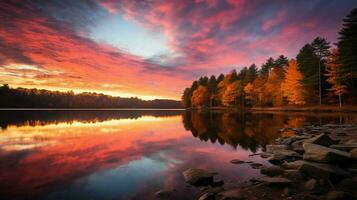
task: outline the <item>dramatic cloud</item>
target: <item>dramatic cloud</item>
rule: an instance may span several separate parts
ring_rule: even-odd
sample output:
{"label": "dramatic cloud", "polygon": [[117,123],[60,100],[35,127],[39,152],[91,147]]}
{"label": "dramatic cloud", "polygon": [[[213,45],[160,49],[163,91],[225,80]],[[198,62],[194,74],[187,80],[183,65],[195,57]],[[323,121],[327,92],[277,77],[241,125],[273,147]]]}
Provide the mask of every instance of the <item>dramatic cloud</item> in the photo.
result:
{"label": "dramatic cloud", "polygon": [[[94,91],[125,96],[137,96],[145,98],[165,97],[178,99],[183,88],[189,85],[192,80],[202,75],[217,74],[254,63],[259,65],[270,56],[274,57],[283,54],[293,58],[303,45],[318,36],[326,37],[330,42],[335,42],[341,25],[342,19],[357,2],[348,0],[340,1],[277,1],[211,0],[191,0],[155,1],[123,0],[119,1],[109,0],[93,0],[71,1],[1,1],[0,6],[0,74],[2,83],[18,86],[80,91]],[[89,29],[99,23],[106,23],[105,18],[111,16],[120,16],[129,23],[135,24],[153,33],[163,34],[170,51],[151,57],[133,54],[116,45],[101,42],[89,37]],[[41,70],[13,69],[13,65],[31,67]],[[146,38],[130,38],[131,40],[144,41]],[[109,34],[122,37],[114,32]]]}

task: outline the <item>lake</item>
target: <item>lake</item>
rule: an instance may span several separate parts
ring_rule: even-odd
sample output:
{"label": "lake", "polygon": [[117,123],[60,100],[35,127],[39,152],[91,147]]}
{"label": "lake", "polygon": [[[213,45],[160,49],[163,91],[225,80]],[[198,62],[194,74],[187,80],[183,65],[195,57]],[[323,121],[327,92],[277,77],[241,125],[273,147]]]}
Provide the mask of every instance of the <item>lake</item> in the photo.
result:
{"label": "lake", "polygon": [[127,110],[71,111],[67,110],[55,111],[0,111],[0,193],[1,199],[62,199],[70,200],[75,199],[97,200],[114,199],[155,199],[155,192],[161,189],[174,190],[175,199],[197,199],[200,191],[196,188],[188,187],[183,178],[182,172],[191,167],[201,168],[216,172],[227,182],[245,181],[260,174],[259,170],[253,169],[248,165],[235,165],[228,162],[233,159],[249,160],[267,165],[270,164],[259,156],[248,156],[264,149],[266,144],[273,143],[276,138],[280,136],[280,129],[286,127],[299,127],[303,125],[333,123],[357,123],[357,114],[320,113],[322,114],[304,113],[245,113],[223,112],[198,112],[174,110]]}

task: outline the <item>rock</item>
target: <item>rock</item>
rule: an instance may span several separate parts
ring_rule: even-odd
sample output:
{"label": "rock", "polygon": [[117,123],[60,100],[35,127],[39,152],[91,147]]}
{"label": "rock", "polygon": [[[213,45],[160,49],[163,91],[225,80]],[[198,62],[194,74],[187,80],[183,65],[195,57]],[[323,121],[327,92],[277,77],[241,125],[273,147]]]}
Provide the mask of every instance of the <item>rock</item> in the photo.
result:
{"label": "rock", "polygon": [[263,152],[259,155],[263,158],[267,158],[272,156],[274,154],[271,153]]}
{"label": "rock", "polygon": [[289,145],[296,141],[297,139],[298,141],[298,138],[293,136],[294,137],[290,137],[281,141],[281,144],[288,145]]}
{"label": "rock", "polygon": [[200,169],[197,169],[191,168],[183,172],[183,176],[184,176],[186,182],[194,186],[207,186],[212,184],[213,182],[213,177],[212,173],[210,173],[204,170]]}
{"label": "rock", "polygon": [[303,158],[305,160],[327,163],[334,163],[343,162],[349,160],[351,156],[350,153],[326,147],[323,146],[310,143],[304,143],[303,147],[305,151]]}
{"label": "rock", "polygon": [[246,162],[238,159],[234,159],[230,161],[230,163],[235,164],[243,164]]}
{"label": "rock", "polygon": [[289,146],[287,145],[266,145],[266,152],[269,153],[275,153],[277,151],[288,150],[289,148]]}
{"label": "rock", "polygon": [[290,158],[301,158],[302,156],[294,151],[290,150],[283,150],[281,151],[276,151],[269,159],[268,157],[268,161],[274,164],[279,164],[284,160]]}
{"label": "rock", "polygon": [[262,168],[260,172],[265,175],[269,176],[273,177],[271,176],[275,176],[282,175],[284,173],[284,169],[283,171],[280,167],[274,166],[269,166],[271,167],[266,167]]}
{"label": "rock", "polygon": [[291,189],[287,187],[283,190],[283,191],[282,195],[286,197],[288,197],[292,195],[293,193]]}
{"label": "rock", "polygon": [[352,143],[350,144],[343,144],[331,145],[330,148],[332,148],[344,151],[350,151],[354,149],[355,148],[357,148],[357,143]]}
{"label": "rock", "polygon": [[295,181],[304,179],[304,177],[302,173],[298,170],[292,169],[288,169],[290,170],[284,170],[283,177],[285,177],[289,179],[289,180],[293,180]]}
{"label": "rock", "polygon": [[215,194],[210,192],[206,192],[208,193],[205,193],[201,196],[200,196],[199,200],[215,200]]}
{"label": "rock", "polygon": [[250,166],[254,169],[259,169],[263,167],[263,165],[259,163],[250,163]]}
{"label": "rock", "polygon": [[357,159],[357,148],[354,149],[350,151],[352,152],[349,153],[351,153],[351,157],[354,159]]}
{"label": "rock", "polygon": [[318,135],[312,138],[305,140],[305,143],[311,143],[324,146],[329,146],[337,143],[335,142],[337,141],[332,140],[328,135],[324,134],[319,134],[321,135]]}
{"label": "rock", "polygon": [[172,196],[172,191],[164,190],[162,189],[160,190],[155,193],[156,197],[158,197],[160,199],[170,199]]}
{"label": "rock", "polygon": [[285,163],[283,163],[282,166],[283,167],[286,169],[299,169],[303,164],[308,163],[310,162],[302,160],[298,160],[296,161]]}
{"label": "rock", "polygon": [[291,144],[292,150],[297,152],[299,153],[303,153],[304,151],[303,146],[303,142],[305,141],[301,140],[297,140],[299,141],[296,141]]}
{"label": "rock", "polygon": [[224,185],[224,180],[216,180],[212,183],[212,187],[219,187]]}
{"label": "rock", "polygon": [[243,200],[245,199],[240,190],[236,189],[232,189],[230,190],[224,191],[217,194],[216,199],[221,200]]}
{"label": "rock", "polygon": [[304,187],[306,190],[313,191],[317,189],[318,183],[316,179],[309,179],[306,183],[305,181]]}
{"label": "rock", "polygon": [[350,173],[338,167],[332,165],[320,163],[308,162],[304,162],[299,168],[300,171],[305,174],[311,177],[318,178],[329,179],[333,180],[338,179],[345,177],[349,177],[350,175]]}
{"label": "rock", "polygon": [[288,184],[292,183],[292,181],[288,179],[281,177],[260,177],[253,180],[255,181],[265,183],[269,185]]}
{"label": "rock", "polygon": [[344,192],[336,191],[330,191],[327,195],[326,199],[329,200],[344,200],[346,196]]}

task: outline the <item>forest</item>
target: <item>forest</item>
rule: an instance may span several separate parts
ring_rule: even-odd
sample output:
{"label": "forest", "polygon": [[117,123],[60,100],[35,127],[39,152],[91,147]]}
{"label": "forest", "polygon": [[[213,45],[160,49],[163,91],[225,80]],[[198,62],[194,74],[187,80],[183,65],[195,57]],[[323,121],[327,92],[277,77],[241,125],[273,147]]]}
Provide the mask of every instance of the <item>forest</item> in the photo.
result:
{"label": "forest", "polygon": [[184,90],[181,101],[184,108],[199,107],[241,107],[245,106],[268,107],[277,107],[289,105],[300,106],[323,105],[332,105],[355,104],[357,101],[357,9],[353,9],[343,20],[342,28],[338,33],[339,36],[336,44],[332,44],[322,37],[317,37],[312,41],[301,48],[295,58],[288,59],[285,55],[281,55],[276,58],[269,57],[259,68],[254,64],[248,67],[244,67],[238,72],[234,70],[227,74],[221,74],[217,77],[213,75],[209,77],[204,76],[194,81],[190,87]]}
{"label": "forest", "polygon": [[175,108],[181,108],[180,101],[162,99],[148,100],[143,100],[135,97],[131,98],[114,97],[112,96],[96,93],[84,93],[76,94],[72,91],[64,92],[35,89],[15,88],[11,88],[6,84],[0,87],[0,108],[164,108],[168,109]]}

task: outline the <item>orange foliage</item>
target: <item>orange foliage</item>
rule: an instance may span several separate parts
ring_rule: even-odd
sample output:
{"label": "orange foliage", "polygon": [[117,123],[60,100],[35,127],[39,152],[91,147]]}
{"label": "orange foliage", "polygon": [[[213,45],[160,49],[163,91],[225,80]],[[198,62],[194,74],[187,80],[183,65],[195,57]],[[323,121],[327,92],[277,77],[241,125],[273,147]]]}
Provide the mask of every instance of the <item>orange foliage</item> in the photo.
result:
{"label": "orange foliage", "polygon": [[208,104],[209,100],[209,93],[206,87],[201,85],[193,92],[191,99],[192,106],[204,106]]}
{"label": "orange foliage", "polygon": [[292,59],[289,62],[288,67],[286,73],[286,77],[284,81],[281,86],[283,93],[284,96],[287,97],[289,104],[301,105],[305,105],[304,94],[304,89],[300,81],[302,80],[303,76],[299,70],[298,72],[297,64],[296,60]]}

